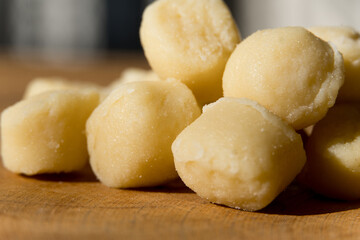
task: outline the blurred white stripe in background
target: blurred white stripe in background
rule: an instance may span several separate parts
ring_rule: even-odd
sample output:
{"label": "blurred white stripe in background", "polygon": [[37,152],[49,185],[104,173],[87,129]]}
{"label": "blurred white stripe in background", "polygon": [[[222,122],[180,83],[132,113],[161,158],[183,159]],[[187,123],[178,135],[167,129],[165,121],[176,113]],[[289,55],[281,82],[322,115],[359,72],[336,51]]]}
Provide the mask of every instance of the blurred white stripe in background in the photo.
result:
{"label": "blurred white stripe in background", "polygon": [[320,25],[331,25],[335,26],[344,25],[348,25],[360,30],[360,0],[294,0],[242,0],[240,1],[234,1],[236,17],[243,36],[245,37],[258,30],[262,29],[286,26],[301,26],[308,27]]}
{"label": "blurred white stripe in background", "polygon": [[[142,8],[155,0],[0,0],[0,27],[0,45],[6,46],[12,51],[21,56],[27,53],[37,53],[48,59],[57,59],[93,55],[105,50],[110,51],[121,49],[140,49],[140,43],[138,37],[138,27],[140,23]],[[348,25],[360,30],[360,0],[229,0],[225,0],[237,20],[242,36],[245,37],[260,29],[288,26],[301,26],[308,27],[318,25]]]}
{"label": "blurred white stripe in background", "polygon": [[58,59],[84,55],[86,56],[94,54],[104,41],[104,2],[101,0],[14,0],[10,2],[10,39],[13,44],[14,50],[19,53],[34,52],[39,53],[44,57]]}

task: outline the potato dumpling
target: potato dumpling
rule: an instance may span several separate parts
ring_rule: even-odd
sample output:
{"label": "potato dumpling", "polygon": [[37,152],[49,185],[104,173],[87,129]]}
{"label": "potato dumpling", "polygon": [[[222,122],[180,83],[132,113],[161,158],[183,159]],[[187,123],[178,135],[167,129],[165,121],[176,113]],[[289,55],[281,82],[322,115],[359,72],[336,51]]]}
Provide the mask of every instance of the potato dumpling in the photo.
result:
{"label": "potato dumpling", "polygon": [[155,72],[151,70],[147,70],[139,68],[126,68],[122,73],[119,79],[116,80],[110,85],[115,87],[118,86],[120,84],[132,82],[141,81],[156,81],[160,80],[160,79]]}
{"label": "potato dumpling", "polygon": [[322,27],[313,27],[309,29],[312,33],[326,41],[332,42],[342,54],[344,59],[345,71],[345,81],[339,92],[338,100],[344,102],[349,102],[360,101],[360,34],[355,29],[348,27],[336,27],[324,26]]}
{"label": "potato dumpling", "polygon": [[123,84],[113,91],[93,112],[87,123],[88,148],[90,156],[90,163],[94,172],[101,182],[110,187],[124,188],[153,186],[161,184],[178,177],[174,165],[171,149],[171,145],[176,136],[189,124],[199,116],[201,111],[191,91],[182,82],[174,81],[158,81],[136,82]]}
{"label": "potato dumpling", "polygon": [[215,101],[222,96],[222,75],[227,61],[231,53],[240,41],[240,35],[229,10],[222,0],[159,0],[148,6],[144,12],[140,30],[140,35],[141,41],[146,57],[154,71],[163,79],[170,78],[175,78],[180,80],[184,83],[192,90],[200,105]]}
{"label": "potato dumpling", "polygon": [[97,91],[100,93],[101,89],[102,88],[94,84],[82,82],[72,81],[57,77],[50,77],[48,78],[37,78],[33,80],[27,85],[23,99],[24,98],[25,99],[39,94],[44,92],[58,90],[88,90]]}
{"label": "potato dumpling", "polygon": [[338,91],[344,80],[344,68],[342,56],[337,50],[302,27],[283,27],[285,28],[269,29],[256,32],[240,43],[230,57],[225,69],[223,79],[224,97],[245,97],[256,101],[285,120],[296,129],[302,129],[315,123],[321,119],[335,102]]}
{"label": "potato dumpling", "polygon": [[9,170],[16,173],[22,173],[27,175],[31,175],[43,173],[49,173],[68,172],[81,169],[87,162],[88,158],[85,131],[85,124],[93,109],[98,105],[99,97],[98,93],[93,91],[84,91],[61,90],[43,93],[21,101],[9,107],[2,112],[1,118],[2,157],[4,166]]}
{"label": "potato dumpling", "polygon": [[179,134],[172,146],[176,169],[179,175],[186,185],[193,190],[200,196],[212,202],[250,211],[258,210],[266,206],[282,191],[288,186],[300,171],[305,162],[305,153],[303,149],[301,137],[285,122],[252,100],[232,98],[221,98],[216,102],[205,107],[202,115]]}
{"label": "potato dumpling", "polygon": [[299,177],[300,182],[304,183],[315,191],[326,196],[339,199],[360,199],[360,105],[344,105],[340,104],[331,108],[325,117],[315,125],[306,145],[306,149],[308,161]]}
{"label": "potato dumpling", "polygon": [[151,70],[147,70],[139,68],[126,68],[122,73],[119,79],[116,80],[111,83],[106,89],[107,95],[113,90],[125,83],[141,81],[158,81],[162,80],[157,76],[157,74]]}

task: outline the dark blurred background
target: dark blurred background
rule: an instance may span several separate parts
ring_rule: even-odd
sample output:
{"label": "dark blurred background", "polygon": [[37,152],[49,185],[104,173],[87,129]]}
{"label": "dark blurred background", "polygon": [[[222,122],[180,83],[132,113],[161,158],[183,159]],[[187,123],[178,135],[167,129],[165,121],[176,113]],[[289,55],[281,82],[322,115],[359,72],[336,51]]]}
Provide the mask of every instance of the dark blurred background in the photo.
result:
{"label": "dark blurred background", "polygon": [[[90,55],[103,51],[141,50],[138,32],[141,20],[141,16],[144,9],[153,0],[0,0],[0,49],[17,54],[37,53],[47,57]],[[360,1],[356,0],[315,0],[225,0],[236,19],[243,38],[260,29],[283,26],[296,25],[306,26],[321,25],[349,25],[360,29]]]}

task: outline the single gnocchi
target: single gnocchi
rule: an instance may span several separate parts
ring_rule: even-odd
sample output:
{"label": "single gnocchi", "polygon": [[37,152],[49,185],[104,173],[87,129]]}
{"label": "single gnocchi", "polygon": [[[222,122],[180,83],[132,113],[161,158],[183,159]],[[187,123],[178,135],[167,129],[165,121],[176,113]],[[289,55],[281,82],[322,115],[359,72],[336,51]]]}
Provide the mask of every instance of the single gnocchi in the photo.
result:
{"label": "single gnocchi", "polygon": [[110,92],[123,84],[132,82],[143,81],[161,81],[161,80],[156,73],[151,70],[146,70],[144,69],[131,67],[124,70],[119,78],[112,82],[109,86],[104,89],[104,93],[105,99],[110,93]]}
{"label": "single gnocchi", "polygon": [[167,81],[150,81],[126,83],[115,89],[95,110],[87,122],[88,149],[90,154],[90,163],[94,172],[101,182],[110,187],[120,188],[143,187],[160,185],[178,177],[175,170],[171,147],[172,142],[179,133],[184,128],[200,115],[200,109],[191,91],[181,82],[174,80]]}
{"label": "single gnocchi", "polygon": [[31,81],[27,86],[24,95],[24,99],[40,94],[45,92],[59,90],[76,90],[81,91],[83,90],[88,91],[86,90],[98,91],[100,95],[100,93],[102,88],[101,87],[94,84],[84,82],[72,81],[67,80],[63,78],[57,77],[49,77],[47,78],[37,78]]}
{"label": "single gnocchi", "polygon": [[99,100],[99,94],[95,91],[84,91],[61,90],[46,92],[21,101],[3,111],[1,115],[1,122],[2,156],[4,167],[13,172],[28,175],[32,175],[44,173],[50,173],[69,172],[82,169],[88,161],[88,157],[85,130],[85,124],[87,119],[93,110],[98,104]]}
{"label": "single gnocchi", "polygon": [[225,65],[231,53],[234,49],[241,39],[239,32],[229,10],[222,0],[159,0],[148,6],[144,12],[140,30],[140,36],[142,45],[147,59],[152,68],[162,79],[171,78],[179,79],[184,83],[192,90],[200,105],[215,101],[222,96],[222,77]]}
{"label": "single gnocchi", "polygon": [[202,115],[180,133],[172,145],[176,169],[183,182],[200,196],[212,202],[250,211],[260,210],[266,206],[282,191],[287,187],[301,170],[306,160],[301,138],[288,124],[252,100],[232,98],[221,98],[216,102],[205,107]]}
{"label": "single gnocchi", "polygon": [[315,125],[306,145],[306,151],[308,160],[302,172],[299,177],[300,181],[315,191],[328,197],[347,200],[352,200],[360,198],[360,105],[340,104],[330,109],[325,118],[320,121]]}
{"label": "single gnocchi", "polygon": [[147,70],[139,68],[126,68],[122,73],[119,79],[115,80],[110,86],[114,89],[115,88],[121,84],[132,82],[143,81],[157,81],[161,80],[154,71],[150,70]]}
{"label": "single gnocchi", "polygon": [[283,27],[285,28],[267,29],[256,32],[240,43],[230,57],[225,69],[223,79],[224,97],[242,97],[251,99],[256,101],[285,120],[296,129],[301,129],[314,124],[325,116],[328,109],[334,105],[338,92],[344,81],[344,64],[342,56],[335,47],[320,39],[302,27]]}

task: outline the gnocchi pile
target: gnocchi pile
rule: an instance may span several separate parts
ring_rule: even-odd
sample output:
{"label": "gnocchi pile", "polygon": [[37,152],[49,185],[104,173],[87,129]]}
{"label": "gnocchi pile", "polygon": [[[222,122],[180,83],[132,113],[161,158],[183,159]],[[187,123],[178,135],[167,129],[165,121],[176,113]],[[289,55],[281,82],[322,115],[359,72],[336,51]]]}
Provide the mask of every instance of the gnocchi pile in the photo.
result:
{"label": "gnocchi pile", "polygon": [[[28,85],[23,100],[4,110],[1,115],[2,160],[5,168],[16,173],[28,175],[77,171],[89,162],[94,173],[103,184],[115,188],[127,188],[157,186],[180,177],[185,184],[201,197],[218,204],[248,211],[257,211],[269,205],[294,179],[315,191],[328,197],[342,199],[360,199],[360,104],[360,34],[350,27],[284,27],[257,31],[243,41],[229,10],[222,0],[158,0],[148,6],[144,12],[140,29],[140,39],[151,70],[127,69],[120,77],[107,87],[73,82],[58,78],[46,78],[36,79]],[[305,144],[297,130],[306,129],[307,140]]]}

